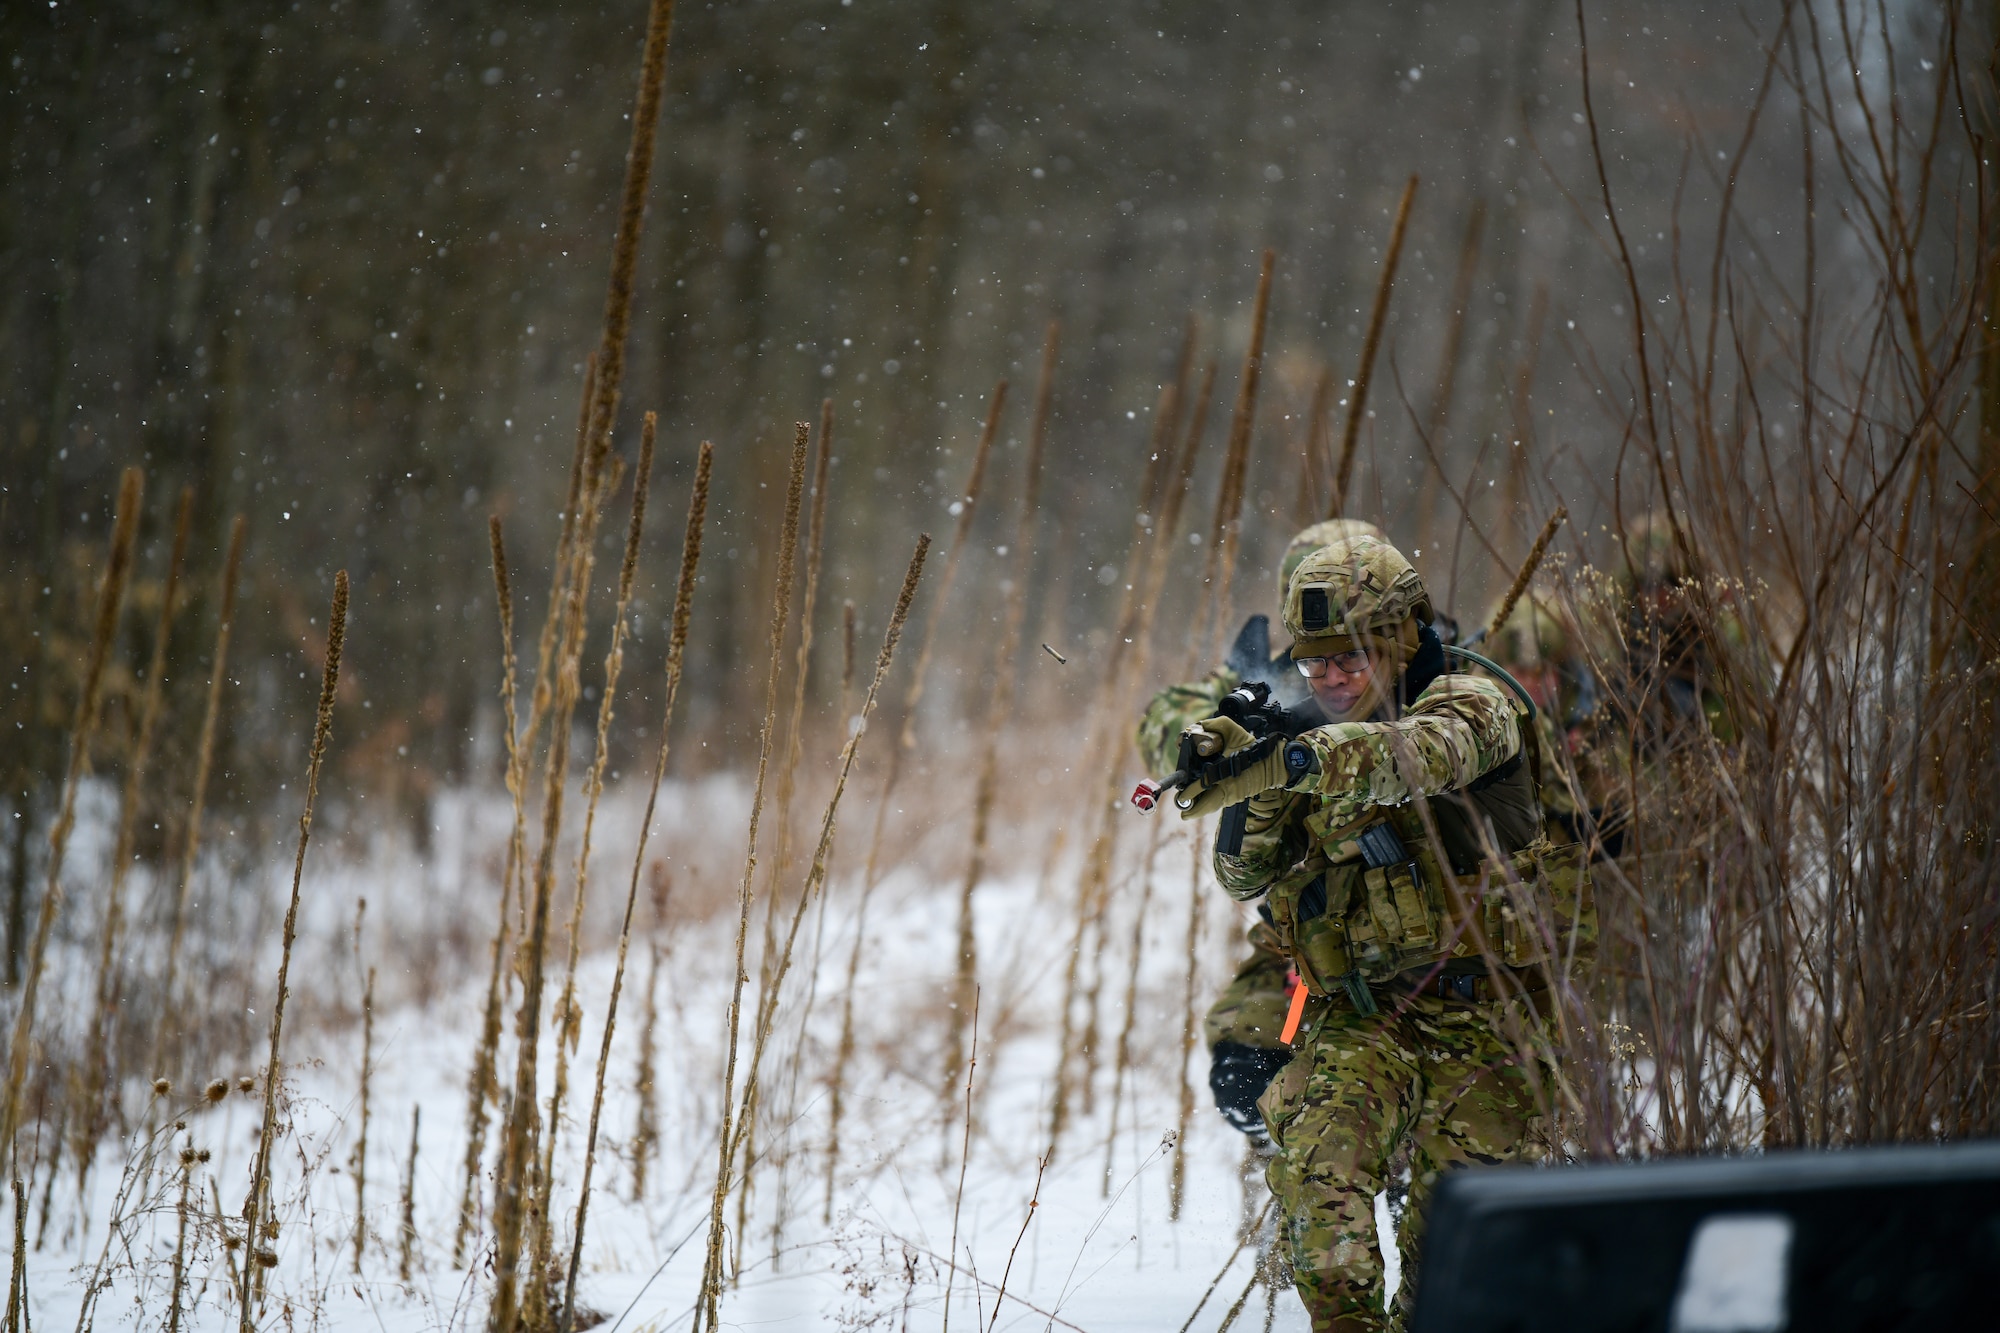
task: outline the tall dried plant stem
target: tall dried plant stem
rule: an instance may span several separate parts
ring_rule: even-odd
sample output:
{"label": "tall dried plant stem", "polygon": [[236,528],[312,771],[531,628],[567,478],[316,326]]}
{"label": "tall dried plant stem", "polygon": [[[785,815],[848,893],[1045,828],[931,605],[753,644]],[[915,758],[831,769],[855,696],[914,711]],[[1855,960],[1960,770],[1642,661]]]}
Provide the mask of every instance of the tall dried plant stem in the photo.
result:
{"label": "tall dried plant stem", "polygon": [[853,1051],[853,995],[866,929],[868,907],[878,880],[879,855],[905,752],[914,748],[916,717],[933,648],[975,514],[988,461],[1009,386],[1004,378],[995,386],[956,517],[956,521],[918,651],[910,686],[904,699],[902,732],[893,746],[877,803],[864,870],[842,1000],[842,1017],[835,1058],[829,1080],[829,1131],[826,1155],[826,1216],[830,1218],[843,1112],[846,1073]]}
{"label": "tall dried plant stem", "polygon": [[973,1082],[976,1071],[976,1051],[979,991],[975,987],[970,1006],[970,1047],[965,1067],[963,1125],[958,1182],[954,1197],[951,1234],[948,1255],[948,1274],[943,1307],[941,1333],[948,1333],[952,1298],[955,1286],[958,1251],[958,1240],[965,1179],[969,1162],[973,1115]]}
{"label": "tall dried plant stem", "polygon": [[[602,458],[608,447],[624,370],[632,294],[666,70],[674,0],[651,0],[599,349],[591,358],[562,542],[559,547],[529,729],[548,714],[550,731],[543,828],[526,937],[515,1090],[496,1189],[495,1226],[496,1288],[488,1319],[493,1333],[513,1333],[518,1303],[517,1283],[522,1223],[531,1166],[530,1130],[536,1114],[535,1086],[548,911],[567,769],[567,726],[575,705],[596,518],[601,500]],[[548,684],[550,645],[562,643],[552,701]]]}
{"label": "tall dried plant stem", "polygon": [[254,1155],[249,1188],[243,1208],[246,1248],[240,1288],[239,1327],[242,1333],[252,1333],[255,1323],[252,1302],[253,1274],[260,1270],[254,1256],[267,1212],[273,1146],[276,1139],[277,1096],[282,1077],[281,1044],[288,989],[289,970],[296,934],[304,860],[309,841],[318,785],[330,732],[345,634],[349,592],[347,571],[337,571],[329,618],[325,659],[310,757],[304,810],[301,816],[290,897],[283,928],[281,959],[274,1002],[264,1083],[260,1133]]}
{"label": "tall dried plant stem", "polygon": [[[686,528],[667,653],[665,698],[659,727],[660,741],[634,856],[619,938],[615,971],[598,1058],[578,1202],[559,1333],[568,1333],[572,1327],[587,1213],[604,1096],[604,1088],[624,978],[636,899],[659,793],[669,759],[671,725],[681,679],[702,544],[713,456],[713,445],[704,441],[699,450]],[[653,967],[657,974],[657,951]]]}
{"label": "tall dried plant stem", "polygon": [[1002,733],[1012,716],[1028,581],[1033,568],[1033,548],[1038,512],[1040,477],[1060,334],[1060,324],[1051,320],[1046,330],[1035,398],[1021,502],[1009,551],[1011,563],[1005,596],[1002,636],[993,661],[995,673],[976,784],[968,863],[959,894],[955,984],[947,1024],[942,1104],[947,1107],[965,1056],[965,1026],[977,987],[978,954],[974,905],[975,889],[985,873]]}
{"label": "tall dried plant stem", "polygon": [[508,906],[512,882],[520,867],[523,806],[516,709],[518,664],[514,643],[514,611],[510,578],[500,517],[489,515],[489,537],[502,644],[502,699],[507,755],[506,782],[514,804],[514,820],[503,871],[481,1032],[467,1084],[467,1132],[460,1207],[453,1245],[453,1263],[462,1266],[475,1223],[488,1122],[487,1103],[497,1096],[498,1044],[503,1023],[503,962],[508,934]]}
{"label": "tall dried plant stem", "polygon": [[627,157],[598,355],[598,372],[590,435],[599,440],[609,438],[616,413],[624,370],[639,249],[665,82],[675,0],[651,0]]}
{"label": "tall dried plant stem", "polygon": [[1216,562],[1212,601],[1218,656],[1227,643],[1229,601],[1240,538],[1242,503],[1245,493],[1258,390],[1260,383],[1275,253],[1268,249],[1263,254],[1250,334],[1232,418],[1226,457],[1230,464],[1224,479],[1225,519],[1219,530],[1214,556]]}
{"label": "tall dried plant stem", "polygon": [[1383,270],[1371,309],[1360,363],[1350,395],[1337,465],[1332,501],[1328,513],[1329,518],[1340,518],[1346,510],[1354,459],[1374,365],[1385,326],[1395,274],[1419,177],[1413,173],[1407,181],[1400,198],[1384,260]]}
{"label": "tall dried plant stem", "polygon": [[1496,639],[1503,625],[1528,587],[1558,529],[1567,516],[1566,507],[1559,505],[1545,523],[1497,608],[1493,618],[1486,630],[1486,639]]}
{"label": "tall dried plant stem", "polygon": [[176,1243],[173,1261],[167,1333],[178,1333],[181,1326],[187,1278],[187,1237],[189,1226],[194,1163],[188,1159],[192,1154],[184,1154],[181,1164],[180,1190],[177,1205]]}
{"label": "tall dried plant stem", "polygon": [[[805,581],[798,626],[799,640],[795,655],[793,696],[787,721],[785,761],[780,771],[776,805],[777,845],[773,861],[771,881],[775,886],[787,870],[791,839],[790,812],[803,750],[803,728],[819,581],[823,559],[825,518],[834,428],[834,402],[828,398],[822,400],[818,445],[814,460],[807,528]],[[769,921],[774,924],[777,899],[774,893]]]}
{"label": "tall dried plant stem", "polygon": [[[818,446],[814,462],[806,540],[806,566],[803,599],[799,617],[799,638],[794,669],[794,688],[786,729],[786,751],[780,768],[775,812],[776,844],[768,880],[756,1019],[760,1027],[765,1012],[775,1000],[771,985],[771,968],[775,957],[777,924],[782,903],[782,888],[791,856],[791,810],[803,748],[803,728],[817,596],[824,543],[824,522],[833,439],[834,407],[831,397],[822,400]],[[745,1145],[741,1186],[738,1195],[738,1243],[742,1238],[754,1184],[756,1132],[760,1106],[754,1102],[746,1105],[741,1131]]]}
{"label": "tall dried plant stem", "polygon": [[1170,1175],[1169,1196],[1169,1220],[1178,1221],[1185,1193],[1187,1141],[1195,1105],[1195,1087],[1187,1072],[1194,1053],[1196,1034],[1199,1024],[1195,1006],[1198,992],[1199,950],[1203,916],[1202,877],[1204,840],[1199,823],[1190,839],[1191,863],[1189,909],[1184,960],[1185,977],[1181,1009],[1182,1022],[1176,1070],[1179,1087],[1175,1152]]}
{"label": "tall dried plant stem", "polygon": [[[1452,299],[1441,355],[1439,372],[1424,425],[1425,436],[1435,443],[1440,440],[1448,419],[1454,391],[1483,236],[1486,205],[1484,197],[1475,197],[1467,221],[1453,282]],[[1440,475],[1434,470],[1427,470],[1418,501],[1416,548],[1430,548],[1440,489]]]}
{"label": "tall dried plant stem", "polygon": [[1045,1154],[1038,1159],[1038,1168],[1036,1180],[1022,1225],[1011,1247],[995,1297],[995,1305],[987,1326],[987,1333],[993,1333],[1005,1299],[1012,1268],[1020,1245],[1037,1212],[1039,1205],[1039,1193],[1049,1160],[1049,1155]]}
{"label": "tall dried plant stem", "polygon": [[10,1182],[14,1205],[13,1248],[9,1289],[5,1320],[5,1333],[22,1333],[27,1320],[26,1242],[28,1203],[26,1188],[21,1180],[17,1178]]}
{"label": "tall dried plant stem", "polygon": [[166,1030],[169,1016],[179,1012],[176,987],[178,966],[199,843],[207,784],[212,768],[246,535],[247,522],[241,514],[233,517],[222,579],[220,607],[206,703],[197,745],[190,806],[183,835],[178,876],[170,914],[167,954],[163,976],[161,1014],[155,1041],[156,1049],[168,1049],[170,1066],[178,1070],[184,1029]]}
{"label": "tall dried plant stem", "polygon": [[790,610],[800,506],[803,491],[809,426],[797,422],[780,539],[777,576],[773,591],[765,708],[760,733],[758,763],[747,837],[745,864],[739,887],[739,919],[735,942],[735,965],[727,1023],[726,1060],[722,1087],[723,1119],[719,1132],[717,1174],[711,1198],[711,1214],[694,1328],[716,1329],[723,1276],[724,1209],[733,1184],[732,1161],[736,1145],[735,1088],[739,1052],[743,991],[749,979],[745,961],[755,877],[757,842],[776,722],[781,655]]}
{"label": "tall dried plant stem", "polygon": [[414,1182],[418,1150],[421,1106],[413,1105],[410,1144],[402,1184],[400,1203],[400,1221],[398,1274],[401,1281],[406,1284],[410,1282],[413,1263],[413,1253],[417,1239],[414,1216]]}
{"label": "tall dried plant stem", "polygon": [[840,702],[839,715],[841,726],[845,727],[850,716],[854,675],[856,639],[857,632],[854,601],[844,598],[842,606],[842,666],[839,698]]}
{"label": "tall dried plant stem", "polygon": [[569,727],[580,692],[580,670],[593,563],[592,552],[601,500],[600,475],[604,449],[600,443],[585,461],[571,575],[561,599],[561,627],[552,707],[549,713],[550,743],[544,767],[541,838],[535,862],[528,922],[523,941],[522,997],[517,1014],[516,1069],[495,1185],[494,1228],[495,1291],[488,1313],[489,1333],[513,1333],[520,1312],[519,1267],[526,1216],[538,1201],[532,1178],[539,1159],[532,1145],[538,1110],[536,1092],[548,929],[567,784]]}
{"label": "tall dried plant stem", "polygon": [[650,1164],[658,1149],[659,1139],[656,1056],[657,1046],[658,997],[657,990],[661,961],[661,951],[657,941],[649,944],[650,963],[642,1012],[642,1026],[634,1085],[636,1108],[636,1120],[631,1141],[631,1202],[637,1203],[644,1199]]}
{"label": "tall dried plant stem", "polygon": [[628,614],[642,536],[657,429],[656,413],[647,412],[643,419],[641,446],[609,648],[604,664],[593,760],[584,782],[585,811],[580,845],[574,872],[565,978],[552,1020],[557,1035],[554,1074],[544,1137],[533,1273],[546,1275],[552,1238],[554,1173],[553,1156],[568,1086],[568,1055],[579,1039],[581,1021],[575,991],[596,814],[608,761],[611,725],[622,664]]}
{"label": "tall dried plant stem", "polygon": [[[667,67],[674,0],[651,0],[639,75],[599,348],[590,356],[562,536],[552,574],[551,601],[540,644],[535,692],[524,751],[531,752],[534,732],[561,690],[549,690],[549,668],[562,606],[575,600],[573,589],[585,577],[578,566],[587,566],[597,501],[595,463],[608,441],[620,394],[630,323],[633,288]],[[512,1307],[511,1278],[501,1279],[510,1318]],[[566,742],[551,729],[551,748],[560,750]],[[518,1113],[532,1117],[532,1106]]]}
{"label": "tall dried plant stem", "polygon": [[[589,429],[599,358],[594,350],[586,361],[562,525],[552,565],[549,598],[538,639],[536,663],[526,725],[509,738],[508,783],[514,806],[507,867],[503,869],[503,915],[508,895],[515,895],[520,916],[519,931],[524,937],[528,931],[527,840],[527,774],[542,723],[555,701],[557,649],[567,607],[580,513],[589,501],[583,492],[586,463],[594,448]],[[515,959],[517,969],[525,966],[524,959]]]}
{"label": "tall dried plant stem", "polygon": [[18,1165],[16,1137],[20,1124],[21,1102],[32,1047],[37,998],[51,932],[63,898],[61,873],[70,835],[74,827],[76,795],[86,769],[100,711],[102,685],[130,572],[142,505],[143,473],[133,466],[123,472],[104,575],[99,586],[92,635],[71,734],[71,744],[58,817],[51,831],[46,881],[12,1037],[4,1102],[0,1104],[0,1151]]}
{"label": "tall dried plant stem", "polygon": [[98,1140],[103,1136],[108,1105],[106,1096],[115,1017],[119,1005],[118,944],[122,930],[124,883],[134,856],[132,848],[155,729],[163,701],[166,659],[177,603],[176,598],[191,527],[194,490],[185,486],[179,494],[173,539],[137,730],[121,794],[118,831],[115,839],[100,942],[95,1003],[76,1144],[79,1196],[85,1191]]}
{"label": "tall dried plant stem", "polygon": [[365,1191],[370,1110],[370,1090],[372,1072],[373,998],[376,976],[376,968],[370,967],[367,973],[363,1002],[363,1039],[359,1094],[359,1133],[354,1155],[353,1169],[356,1197],[356,1218],[353,1245],[353,1268],[357,1276],[361,1272],[367,1232]]}

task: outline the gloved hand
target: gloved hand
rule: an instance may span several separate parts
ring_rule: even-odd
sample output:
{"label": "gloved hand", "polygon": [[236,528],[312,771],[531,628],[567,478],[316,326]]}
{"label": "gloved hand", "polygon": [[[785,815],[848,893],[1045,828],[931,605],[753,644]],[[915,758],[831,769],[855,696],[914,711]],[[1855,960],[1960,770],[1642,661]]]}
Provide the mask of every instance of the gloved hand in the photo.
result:
{"label": "gloved hand", "polygon": [[1231,719],[1217,718],[1204,721],[1183,734],[1195,735],[1197,753],[1211,745],[1222,751],[1218,757],[1202,759],[1197,780],[1185,787],[1177,801],[1183,819],[1196,819],[1277,788],[1282,789],[1289,779],[1283,763],[1283,736],[1272,735],[1258,741]]}
{"label": "gloved hand", "polygon": [[1191,725],[1182,732],[1182,739],[1193,739],[1196,754],[1203,760],[1216,758],[1251,745],[1255,739],[1247,730],[1231,718],[1218,716]]}

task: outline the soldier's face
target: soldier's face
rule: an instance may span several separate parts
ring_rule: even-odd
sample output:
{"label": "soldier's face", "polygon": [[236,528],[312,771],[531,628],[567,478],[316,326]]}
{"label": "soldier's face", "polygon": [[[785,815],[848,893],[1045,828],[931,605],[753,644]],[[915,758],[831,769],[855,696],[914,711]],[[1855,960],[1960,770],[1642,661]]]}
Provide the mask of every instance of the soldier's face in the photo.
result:
{"label": "soldier's face", "polygon": [[1355,671],[1343,671],[1334,659],[1328,658],[1324,675],[1307,679],[1312,693],[1322,710],[1334,721],[1345,720],[1367,694],[1381,661],[1380,651],[1372,648],[1366,652],[1366,664]]}

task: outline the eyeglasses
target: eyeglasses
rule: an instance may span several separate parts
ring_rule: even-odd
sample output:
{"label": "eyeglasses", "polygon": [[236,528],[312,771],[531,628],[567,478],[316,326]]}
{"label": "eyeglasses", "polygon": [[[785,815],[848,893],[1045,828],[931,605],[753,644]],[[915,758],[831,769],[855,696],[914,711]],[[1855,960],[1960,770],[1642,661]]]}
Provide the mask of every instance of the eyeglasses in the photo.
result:
{"label": "eyeglasses", "polygon": [[1371,660],[1366,649],[1356,649],[1328,656],[1310,657],[1295,659],[1295,665],[1302,675],[1313,680],[1325,676],[1330,664],[1343,675],[1351,676],[1365,673],[1371,667]]}

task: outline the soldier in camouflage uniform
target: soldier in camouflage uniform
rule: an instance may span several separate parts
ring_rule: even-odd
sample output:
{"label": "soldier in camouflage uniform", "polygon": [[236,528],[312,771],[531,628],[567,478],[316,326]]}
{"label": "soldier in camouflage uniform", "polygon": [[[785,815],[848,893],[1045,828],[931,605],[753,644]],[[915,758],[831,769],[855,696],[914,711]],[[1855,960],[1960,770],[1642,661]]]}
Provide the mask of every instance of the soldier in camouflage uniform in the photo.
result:
{"label": "soldier in camouflage uniform", "polygon": [[1592,802],[1569,781],[1572,766],[1566,760],[1592,706],[1596,686],[1588,665],[1575,650],[1572,620],[1554,596],[1539,588],[1532,588],[1517,600],[1496,634],[1487,637],[1479,647],[1518,681],[1537,705],[1533,725],[1541,751],[1542,779],[1540,789],[1544,818],[1574,841],[1584,836]]}
{"label": "soldier in camouflage uniform", "polygon": [[[1211,1055],[1210,1086],[1219,1111],[1235,1127],[1259,1142],[1266,1136],[1256,1102],[1276,1072],[1290,1059],[1290,1051],[1279,1039],[1289,1002],[1291,968],[1267,921],[1260,919],[1248,929],[1248,950],[1233,977],[1206,1013],[1203,1032]],[[1282,701],[1303,703],[1307,695],[1300,677],[1287,658],[1270,659],[1268,618],[1257,614],[1246,623],[1227,662],[1196,682],[1168,687],[1150,700],[1139,726],[1137,744],[1149,772],[1164,773],[1174,767],[1181,733],[1193,724],[1214,715],[1219,700],[1249,679],[1262,679]],[[1330,543],[1352,536],[1382,537],[1376,526],[1359,520],[1337,519],[1311,525],[1294,536],[1284,553],[1277,576],[1278,603],[1281,607],[1292,574],[1307,556]]]}
{"label": "soldier in camouflage uniform", "polygon": [[[1426,1203],[1441,1171],[1464,1164],[1507,1162],[1527,1152],[1545,1094],[1544,1070],[1530,1051],[1546,1047],[1534,996],[1552,965],[1544,936],[1526,928],[1530,894],[1566,899],[1574,930],[1582,932],[1587,890],[1575,853],[1542,840],[1539,804],[1523,760],[1523,707],[1496,681],[1450,671],[1421,578],[1398,551],[1383,541],[1358,536],[1308,554],[1291,577],[1284,612],[1293,657],[1330,722],[1295,738],[1255,740],[1228,718],[1202,721],[1188,731],[1199,752],[1214,755],[1177,799],[1186,819],[1247,802],[1241,845],[1215,852],[1216,877],[1235,898],[1264,898],[1275,936],[1305,987],[1291,1059],[1259,1102],[1276,1151],[1266,1176],[1282,1208],[1281,1234],[1316,1333],[1401,1327],[1407,1318]],[[1373,1206],[1396,1150],[1410,1148],[1412,1192],[1398,1238],[1405,1266],[1395,1311],[1386,1310]]]}

